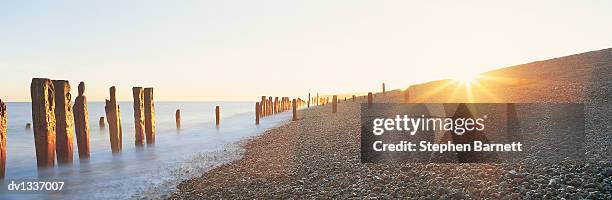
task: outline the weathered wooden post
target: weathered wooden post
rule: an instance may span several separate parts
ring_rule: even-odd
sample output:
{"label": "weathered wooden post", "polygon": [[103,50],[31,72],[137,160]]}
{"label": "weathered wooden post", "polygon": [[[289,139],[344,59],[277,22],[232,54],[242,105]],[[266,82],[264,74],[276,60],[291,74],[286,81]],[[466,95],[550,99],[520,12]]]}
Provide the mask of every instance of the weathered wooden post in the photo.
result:
{"label": "weathered wooden post", "polygon": [[404,92],[404,103],[409,103],[410,101],[410,96],[409,91],[407,88]]}
{"label": "weathered wooden post", "polygon": [[105,110],[106,112],[106,118],[109,125],[109,137],[111,145],[111,149],[113,153],[118,153],[122,151],[122,128],[121,123],[120,108],[117,102],[116,97],[116,90],[114,86],[109,89],[110,96],[110,100],[106,100]]}
{"label": "weathered wooden post", "polygon": [[265,99],[266,105],[266,111],[265,109],[266,116],[269,116],[273,114],[271,112],[272,108],[271,97],[266,97],[266,101]]}
{"label": "weathered wooden post", "polygon": [[88,115],[87,100],[84,94],[85,89],[84,82],[80,82],[78,86],[78,95],[75,100],[73,108],[75,125],[75,131],[79,156],[79,159],[87,159],[90,157],[89,134],[88,119]]}
{"label": "weathered wooden post", "polygon": [[369,92],[368,95],[368,107],[371,107],[373,102],[373,96],[371,92]]}
{"label": "weathered wooden post", "polygon": [[316,104],[318,107],[320,99],[319,97],[319,93],[317,91],[316,98]]}
{"label": "weathered wooden post", "polygon": [[180,109],[177,109],[175,113],[176,128],[179,129],[181,128],[181,114]]}
{"label": "weathered wooden post", "polygon": [[37,166],[40,168],[53,166],[55,162],[56,134],[55,123],[56,125],[55,114],[55,88],[50,79],[37,78],[33,78],[31,84],[32,115],[32,119],[34,128],[34,134],[37,162]]}
{"label": "weathered wooden post", "polygon": [[332,104],[332,109],[333,113],[336,113],[337,111],[337,105],[338,101],[337,99],[337,95],[333,95]]}
{"label": "weathered wooden post", "polygon": [[267,98],[264,98],[262,101],[262,115],[263,117],[267,116],[267,106],[268,108],[267,102]]}
{"label": "weathered wooden post", "polygon": [[266,116],[265,112],[266,108],[266,103],[265,105],[266,100],[266,96],[262,96],[260,104],[261,108],[261,113],[260,111],[261,117],[262,117]]}
{"label": "weathered wooden post", "polygon": [[5,176],[6,162],[6,150],[7,130],[7,121],[8,115],[5,103],[0,99],[0,180],[3,180]]}
{"label": "weathered wooden post", "polygon": [[284,111],[283,105],[284,105],[283,101],[283,97],[280,97],[279,100],[278,104],[279,108],[279,113]]}
{"label": "weathered wooden post", "polygon": [[289,97],[285,97],[285,106],[284,110],[286,111],[290,110],[291,104],[290,106],[291,102],[289,99]]}
{"label": "weathered wooden post", "polygon": [[215,115],[216,119],[215,117],[216,121],[215,119],[216,126],[219,126],[220,124],[220,108],[221,107],[217,106],[215,108]]}
{"label": "weathered wooden post", "polygon": [[255,116],[256,114],[255,120],[255,124],[258,125],[259,125],[260,119],[260,108],[261,110],[259,102],[256,102],[255,105]]}
{"label": "weathered wooden post", "polygon": [[74,122],[71,98],[69,82],[65,80],[52,80],[55,88],[55,99],[56,137],[56,153],[58,164],[67,164],[72,163],[73,159],[73,152],[74,130],[73,122]]}
{"label": "weathered wooden post", "polygon": [[99,125],[100,129],[104,129],[105,127],[105,117],[100,117],[99,120]]}
{"label": "weathered wooden post", "polygon": [[386,91],[385,88],[385,84],[383,81],[382,86],[382,91],[383,95],[384,95]]}
{"label": "weathered wooden post", "polygon": [[308,93],[308,97],[307,108],[310,108],[310,101],[311,97],[310,93]]}
{"label": "weathered wooden post", "polygon": [[273,103],[274,108],[273,109],[273,113],[276,114],[278,113],[278,97],[275,97],[274,100],[274,105]]}
{"label": "weathered wooden post", "polygon": [[292,121],[297,121],[297,108],[296,101],[294,98],[292,101],[292,112],[293,110],[292,117]]}
{"label": "weathered wooden post", "polygon": [[268,108],[268,115],[272,115],[273,113],[273,107],[272,103],[273,105],[273,99],[271,95],[268,100],[269,107]]}
{"label": "weathered wooden post", "polygon": [[145,119],[145,123],[146,143],[149,144],[154,144],[155,142],[156,129],[155,128],[155,110],[153,94],[153,88],[144,88],[144,101]]}
{"label": "weathered wooden post", "polygon": [[352,100],[354,103],[356,99],[356,95],[352,95]]}
{"label": "weathered wooden post", "polygon": [[140,146],[145,144],[145,124],[144,93],[144,89],[141,87],[134,87],[132,88],[133,94],[133,106],[134,112],[135,134],[135,144],[136,146]]}
{"label": "weathered wooden post", "polygon": [[267,97],[264,101],[265,105],[265,111],[264,109],[265,116],[269,116],[270,115],[269,112],[270,105],[268,100]]}

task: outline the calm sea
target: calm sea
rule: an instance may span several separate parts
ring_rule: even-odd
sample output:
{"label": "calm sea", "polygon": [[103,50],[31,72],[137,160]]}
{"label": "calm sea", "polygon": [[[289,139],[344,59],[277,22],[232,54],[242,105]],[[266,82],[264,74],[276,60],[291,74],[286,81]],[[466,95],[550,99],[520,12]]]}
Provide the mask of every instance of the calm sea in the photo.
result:
{"label": "calm sea", "polygon": [[[47,170],[37,171],[33,131],[25,128],[26,123],[31,123],[31,103],[6,103],[9,114],[7,141],[7,165],[5,182],[13,180],[25,181],[48,180],[57,180],[66,182],[62,192],[47,192],[27,193],[1,192],[0,199],[93,199],[162,198],[171,193],[180,181],[197,176],[214,167],[238,158],[241,151],[237,142],[260,134],[270,128],[278,126],[289,121],[291,113],[287,112],[262,119],[261,124],[256,126],[254,122],[254,102],[155,102],[156,124],[156,144],[143,147],[134,147],[134,123],[132,102],[120,102],[123,133],[123,152],[117,155],[112,155],[109,140],[108,125],[103,129],[99,128],[98,122],[100,117],[104,116],[104,102],[88,102],[89,114],[90,142],[91,159],[87,160],[79,160],[76,142],[76,137],[74,143],[74,161],[72,165],[56,166]],[[217,104],[221,107],[221,127],[216,127],[214,123],[214,109]],[[181,130],[175,128],[175,109],[181,109],[182,123]]]}

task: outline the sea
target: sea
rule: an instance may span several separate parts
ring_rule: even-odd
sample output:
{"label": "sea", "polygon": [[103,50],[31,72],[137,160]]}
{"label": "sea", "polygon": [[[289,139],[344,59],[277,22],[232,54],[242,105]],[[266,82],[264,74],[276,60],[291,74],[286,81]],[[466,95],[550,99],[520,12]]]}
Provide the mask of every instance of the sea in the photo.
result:
{"label": "sea", "polygon": [[[7,102],[8,117],[6,173],[3,186],[0,190],[0,199],[156,199],[165,198],[172,194],[178,184],[185,180],[196,177],[213,168],[240,158],[244,151],[240,144],[263,133],[267,130],[281,125],[290,121],[291,111],[263,118],[259,125],[255,125],[255,102],[155,102],[156,141],[155,145],[136,146],[133,110],[133,102],[120,102],[123,135],[122,152],[118,154],[111,154],[108,125],[101,129],[99,125],[99,118],[105,116],[104,102],[88,102],[88,111],[90,135],[90,159],[79,159],[75,136],[73,143],[74,151],[73,163],[58,166],[57,161],[54,167],[45,169],[37,169],[33,130],[25,128],[27,123],[32,123],[31,102]],[[8,191],[8,184],[26,183],[40,181],[63,182],[62,191]],[[175,112],[177,108],[181,110],[181,127],[177,128],[175,122]],[[220,126],[215,126],[215,106],[220,106]]]}

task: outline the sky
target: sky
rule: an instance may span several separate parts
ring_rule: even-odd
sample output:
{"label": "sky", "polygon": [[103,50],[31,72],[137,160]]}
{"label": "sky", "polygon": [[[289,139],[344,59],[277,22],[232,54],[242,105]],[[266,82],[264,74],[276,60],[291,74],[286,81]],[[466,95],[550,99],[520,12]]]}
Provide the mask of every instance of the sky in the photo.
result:
{"label": "sky", "polygon": [[131,101],[131,86],[154,87],[156,101],[255,101],[263,95],[305,97],[308,92],[326,94],[379,91],[383,81],[389,89],[403,89],[412,84],[482,72],[502,67],[612,47],[612,1],[595,0],[591,1],[467,1],[316,0],[300,1],[288,0],[158,1],[154,0],[130,1],[101,0],[97,1],[32,1],[26,0],[12,1],[0,0],[0,98],[4,101],[30,101],[29,86],[32,78],[39,77],[70,81],[74,98],[78,82],[85,81],[88,101],[102,101],[108,97],[108,88],[116,85],[118,100]]}

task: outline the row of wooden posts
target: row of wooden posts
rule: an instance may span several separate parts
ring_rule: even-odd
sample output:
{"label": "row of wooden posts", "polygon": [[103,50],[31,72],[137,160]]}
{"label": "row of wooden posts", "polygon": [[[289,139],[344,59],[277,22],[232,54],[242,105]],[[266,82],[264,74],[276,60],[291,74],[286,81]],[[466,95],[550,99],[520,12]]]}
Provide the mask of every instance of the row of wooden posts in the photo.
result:
{"label": "row of wooden posts", "polygon": [[290,100],[290,97],[278,97],[266,96],[262,96],[260,102],[255,102],[255,123],[258,124],[260,123],[260,118],[269,116],[287,111],[291,109],[293,114],[292,117],[292,121],[297,121],[297,109],[305,106],[306,105],[310,108],[310,104],[299,98]]}
{"label": "row of wooden posts", "polygon": [[[260,124],[260,118],[272,115],[283,112],[287,110],[291,107],[293,108],[293,114],[292,121],[297,121],[297,108],[302,107],[306,104],[309,109],[312,100],[316,105],[325,105],[329,103],[329,97],[322,97],[320,98],[318,92],[316,97],[311,97],[311,93],[308,93],[308,100],[309,101],[305,102],[299,98],[289,101],[289,97],[281,97],[280,102],[278,97],[272,97],[262,96],[261,101],[255,103],[255,120],[256,124]],[[336,95],[332,95],[332,112],[335,113],[337,112],[337,105],[339,102]],[[373,102],[373,95],[370,91],[367,96],[368,102],[367,104],[369,108]],[[404,102],[408,102],[408,98],[409,96],[408,91],[405,91]],[[386,91],[385,83],[382,83],[382,94],[385,95]],[[352,100],[354,103],[356,99],[356,95],[352,95]],[[343,101],[347,101],[346,96]]]}
{"label": "row of wooden posts", "polygon": [[[31,84],[32,114],[37,162],[38,168],[54,166],[56,156],[59,164],[73,163],[73,141],[76,134],[79,159],[88,159],[90,155],[87,101],[85,94],[85,85],[81,81],[78,87],[78,94],[72,107],[69,81],[63,80],[52,80],[44,78],[33,78]],[[135,145],[155,144],[155,114],[153,94],[153,88],[132,87],[134,101]],[[292,110],[292,122],[297,120],[297,109],[306,106],[310,108],[311,100],[317,105],[325,105],[329,103],[329,97],[320,98],[318,92],[316,97],[311,97],[309,92],[307,101],[300,99],[291,99],[287,97],[271,97],[262,96],[261,101],[255,104],[256,125],[260,123],[260,118]],[[109,125],[111,149],[114,154],[122,151],[122,132],[120,108],[116,98],[116,90],[113,85],[109,90],[109,98],[105,102],[106,121]],[[7,114],[6,105],[0,99],[0,178],[4,178],[6,162],[6,144]],[[220,106],[215,106],[215,123],[218,127],[220,123]],[[181,111],[177,109],[175,115],[176,127],[181,128]],[[338,101],[337,95],[332,96],[332,112],[336,114]],[[373,95],[370,91],[367,96],[369,107],[373,102]],[[102,129],[105,125],[105,118],[101,117],[98,122]],[[409,93],[405,91],[405,102],[408,102]],[[352,94],[352,101],[355,102],[356,96]],[[385,84],[383,83],[383,96],[385,93]]]}
{"label": "row of wooden posts", "polygon": [[[73,141],[76,134],[79,159],[87,159],[90,155],[87,100],[85,94],[85,85],[81,81],[78,87],[78,93],[73,106],[71,101],[70,86],[69,82],[65,80],[52,80],[44,78],[33,78],[31,84],[32,116],[37,162],[38,167],[49,167],[54,165],[56,156],[58,164],[72,163],[73,157]],[[153,94],[153,88],[133,87],[135,131],[135,144],[139,145],[150,144],[155,143],[155,116]],[[109,130],[109,136],[112,152],[117,153],[122,151],[122,128],[120,107],[116,98],[116,90],[114,86],[109,88],[110,98],[105,101],[105,112]],[[103,116],[99,122],[101,126],[105,125]]]}

